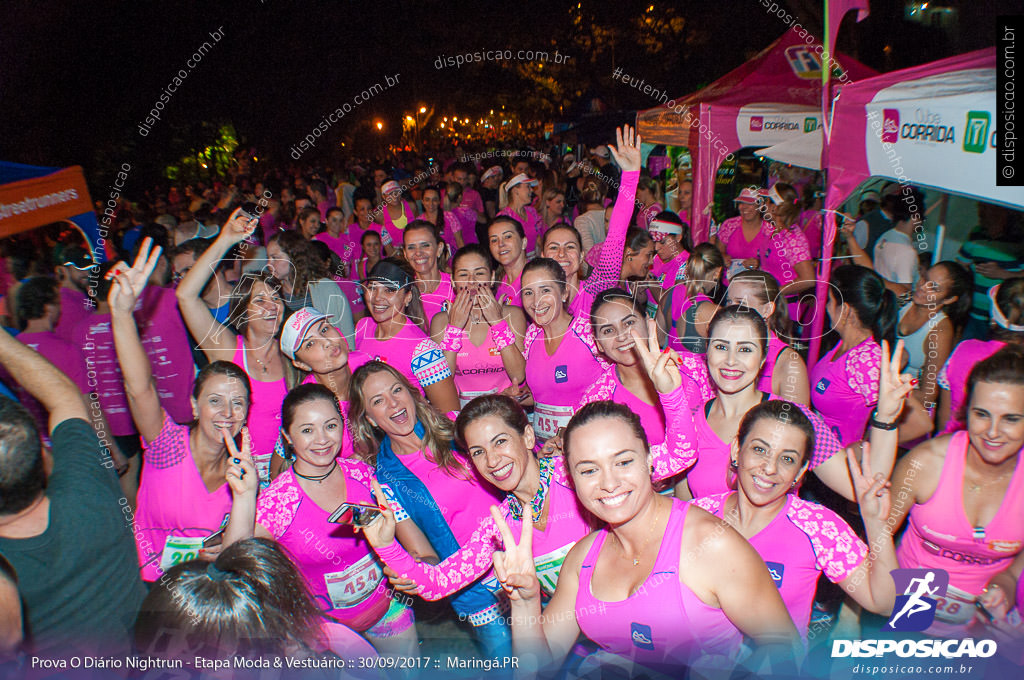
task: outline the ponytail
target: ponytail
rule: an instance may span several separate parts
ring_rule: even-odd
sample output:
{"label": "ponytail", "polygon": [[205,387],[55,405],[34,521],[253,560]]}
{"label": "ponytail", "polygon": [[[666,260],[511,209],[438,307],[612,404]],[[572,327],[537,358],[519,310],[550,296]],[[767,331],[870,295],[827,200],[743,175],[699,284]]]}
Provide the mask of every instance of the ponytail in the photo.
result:
{"label": "ponytail", "polygon": [[871,330],[874,340],[879,343],[885,339],[892,347],[895,342],[895,328],[898,321],[898,300],[894,292],[886,288],[883,292],[878,310]]}

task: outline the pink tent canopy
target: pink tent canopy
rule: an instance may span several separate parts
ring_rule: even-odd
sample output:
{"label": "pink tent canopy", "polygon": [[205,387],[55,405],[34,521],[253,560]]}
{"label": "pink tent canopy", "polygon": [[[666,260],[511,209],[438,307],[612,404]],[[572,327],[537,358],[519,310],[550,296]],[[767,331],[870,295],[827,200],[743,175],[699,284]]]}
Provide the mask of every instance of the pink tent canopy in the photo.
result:
{"label": "pink tent canopy", "polygon": [[[743,147],[768,147],[815,131],[822,126],[821,103],[821,57],[813,48],[819,43],[811,34],[802,39],[796,31],[788,32],[746,63],[694,94],[639,113],[637,117],[637,129],[645,142],[688,147],[694,160],[694,214],[689,217],[695,242],[707,241],[715,174],[719,165],[728,154]],[[875,71],[841,54],[839,60],[849,79],[857,80],[875,75]],[[833,77],[834,84],[845,80]]]}
{"label": "pink tent canopy", "polygon": [[[996,186],[996,129],[994,112],[996,103],[996,48],[990,48],[859,81],[844,87],[834,107],[830,147],[825,149],[829,185],[825,203],[826,209],[837,209],[868,177],[884,177],[1020,208],[1024,207],[1024,188]],[[815,318],[809,360],[816,360],[825,316],[823,312],[831,261],[825,259],[816,291],[819,311]],[[834,220],[826,220],[824,251],[832,252],[836,229]]]}

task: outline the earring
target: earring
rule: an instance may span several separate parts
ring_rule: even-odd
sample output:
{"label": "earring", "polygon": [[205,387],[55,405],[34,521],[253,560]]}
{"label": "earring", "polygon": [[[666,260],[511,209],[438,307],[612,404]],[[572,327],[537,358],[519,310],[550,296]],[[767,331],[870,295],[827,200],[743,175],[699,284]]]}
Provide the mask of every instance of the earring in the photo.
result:
{"label": "earring", "polygon": [[731,460],[730,462],[730,466],[733,471],[738,470],[738,461],[736,460]]}
{"label": "earring", "polygon": [[795,488],[797,482],[795,479],[791,484],[791,488]]}

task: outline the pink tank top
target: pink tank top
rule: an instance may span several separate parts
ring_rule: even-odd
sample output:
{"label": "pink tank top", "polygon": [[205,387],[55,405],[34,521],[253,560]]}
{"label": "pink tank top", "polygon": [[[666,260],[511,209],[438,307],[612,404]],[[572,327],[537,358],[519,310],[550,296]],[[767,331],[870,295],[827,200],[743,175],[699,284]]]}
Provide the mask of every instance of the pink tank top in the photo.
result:
{"label": "pink tank top", "polygon": [[662,444],[665,440],[666,426],[665,414],[660,405],[650,405],[639,398],[626,388],[619,379],[616,366],[612,366],[591,386],[587,389],[579,406],[595,401],[610,400],[624,405],[639,416],[650,445]]}
{"label": "pink tank top", "polygon": [[609,365],[598,356],[598,350],[593,338],[590,324],[581,317],[574,317],[564,337],[553,354],[548,354],[545,347],[543,330],[534,324],[530,325],[525,338],[526,378],[532,392],[535,404],[534,419],[534,428],[538,438],[545,440],[554,436],[559,430],[567,425],[580,395],[602,375]]}
{"label": "pink tank top", "polygon": [[439,284],[434,292],[421,294],[421,298],[428,328],[433,317],[440,311],[448,311],[451,303],[454,297],[451,275],[440,271]]}
{"label": "pink tank top", "polygon": [[726,220],[719,226],[718,238],[725,245],[726,256],[739,260],[751,258],[760,259],[760,254],[767,246],[767,236],[771,227],[766,222],[762,222],[761,229],[752,241],[748,241],[743,233],[741,217],[737,216]]}
{"label": "pink tank top", "polygon": [[625,600],[617,602],[600,601],[593,595],[591,587],[592,576],[608,530],[600,530],[581,565],[575,609],[577,621],[582,632],[604,650],[633,661],[638,665],[674,675],[704,654],[730,656],[738,652],[742,635],[720,609],[704,604],[680,579],[679,568],[681,540],[688,508],[682,501],[673,498],[671,515],[651,574],[641,587]]}
{"label": "pink tank top", "polygon": [[772,382],[775,365],[779,356],[789,345],[781,340],[773,331],[769,330],[768,345],[766,360],[757,384],[757,389],[763,392],[771,393],[772,389]]}
{"label": "pink tank top", "polygon": [[868,419],[877,402],[881,357],[881,347],[870,337],[837,359],[838,344],[815,364],[810,374],[811,394],[812,405],[834,431],[842,446],[847,446],[863,438]]}
{"label": "pink tank top", "polygon": [[[818,579],[822,571],[834,584],[843,581],[861,564],[868,554],[867,546],[841,517],[828,508],[802,499],[792,494],[787,494],[785,505],[766,527],[747,540],[765,562],[791,617],[802,637],[806,638]],[[691,501],[711,514],[724,519],[726,501],[734,492],[727,492]]]}
{"label": "pink tank top", "polygon": [[971,339],[959,342],[940,371],[937,380],[940,387],[949,391],[950,417],[943,433],[949,433],[966,428],[966,423],[959,418],[960,410],[965,406],[967,379],[970,372],[977,363],[991,356],[1007,344],[998,340],[986,341]]}
{"label": "pink tank top", "polygon": [[356,349],[368,355],[373,359],[387,363],[408,379],[413,386],[422,391],[424,387],[437,383],[451,376],[450,368],[439,345],[432,340],[417,326],[408,320],[399,332],[392,339],[380,340],[375,337],[377,323],[370,317],[365,317],[356,324]]}
{"label": "pink tank top", "polygon": [[936,621],[926,633],[946,637],[964,636],[964,625],[973,618],[973,599],[980,594],[992,576],[1008,567],[1024,545],[1024,467],[1018,462],[1003,500],[994,518],[983,528],[971,527],[964,511],[964,473],[969,440],[967,432],[959,431],[951,436],[939,481],[934,493],[926,502],[912,506],[908,519],[908,526],[896,550],[901,568],[943,569],[949,573],[949,591],[937,608]]}
{"label": "pink tank top", "polygon": [[496,347],[490,337],[490,333],[486,333],[483,343],[478,346],[471,343],[469,331],[462,330],[462,346],[457,355],[454,379],[459,393],[460,402],[462,407],[475,397],[495,393],[511,386],[511,382],[505,370],[500,351]]}
{"label": "pink tank top", "polygon": [[[290,468],[277,477],[258,499],[256,522],[269,531],[288,552],[304,577],[322,610],[342,623],[358,631],[364,631],[379,621],[390,605],[386,580],[365,536],[354,532],[352,526],[328,523],[330,512],[320,507],[306,494]],[[345,474],[346,502],[377,505],[371,493],[373,472],[364,462],[338,457],[337,462]]]}
{"label": "pink tank top", "polygon": [[168,538],[180,537],[198,539],[211,535],[221,527],[232,507],[232,494],[226,482],[212,492],[208,491],[191,454],[188,425],[176,425],[166,412],[162,428],[156,439],[151,442],[144,442],[144,472],[141,479],[135,516],[135,534],[143,580],[153,582],[158,580],[165,570],[176,564],[198,557],[201,541],[190,547],[184,541],[180,550],[168,550]]}
{"label": "pink tank top", "polygon": [[286,379],[266,382],[260,381],[255,373],[249,369],[243,336],[239,335],[237,339],[236,351],[232,362],[239,366],[249,375],[252,392],[247,422],[252,440],[253,452],[252,458],[260,475],[261,480],[269,480],[269,465],[279,437],[281,422],[281,405],[288,391]]}

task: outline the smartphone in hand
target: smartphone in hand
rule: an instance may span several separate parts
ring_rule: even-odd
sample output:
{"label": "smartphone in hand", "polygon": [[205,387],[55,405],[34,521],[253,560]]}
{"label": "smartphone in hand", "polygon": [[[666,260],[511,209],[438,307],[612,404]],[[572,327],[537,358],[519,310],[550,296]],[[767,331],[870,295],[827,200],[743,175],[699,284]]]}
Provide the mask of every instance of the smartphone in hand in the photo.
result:
{"label": "smartphone in hand", "polygon": [[344,502],[329,516],[328,521],[332,523],[345,524],[360,527],[366,527],[383,514],[382,511],[378,506],[374,505]]}

